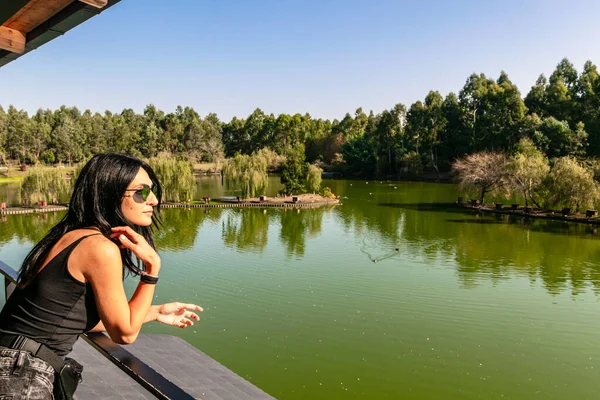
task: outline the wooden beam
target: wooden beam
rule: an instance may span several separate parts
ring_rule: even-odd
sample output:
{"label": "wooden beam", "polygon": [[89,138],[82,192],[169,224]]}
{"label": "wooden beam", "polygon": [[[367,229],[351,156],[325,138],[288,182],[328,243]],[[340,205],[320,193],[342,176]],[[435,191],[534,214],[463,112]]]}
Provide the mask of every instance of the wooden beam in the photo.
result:
{"label": "wooden beam", "polygon": [[98,8],[103,8],[108,2],[108,0],[78,0],[80,1],[91,6]]}
{"label": "wooden beam", "polygon": [[27,4],[15,14],[7,21],[3,25],[6,27],[25,33],[29,32],[56,14],[70,4],[74,0],[30,0]]}
{"label": "wooden beam", "polygon": [[26,37],[22,32],[2,26],[0,26],[0,49],[2,49],[21,54],[25,49]]}

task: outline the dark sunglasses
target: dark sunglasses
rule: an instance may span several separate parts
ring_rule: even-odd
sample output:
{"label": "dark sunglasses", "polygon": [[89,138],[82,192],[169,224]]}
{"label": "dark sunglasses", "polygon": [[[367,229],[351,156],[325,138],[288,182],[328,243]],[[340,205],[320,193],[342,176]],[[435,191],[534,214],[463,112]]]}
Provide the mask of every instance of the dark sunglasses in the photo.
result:
{"label": "dark sunglasses", "polygon": [[158,199],[158,188],[156,185],[151,188],[150,186],[146,185],[145,184],[142,188],[138,189],[128,189],[124,190],[127,192],[131,191],[135,192],[131,196],[135,202],[140,203],[145,202],[151,193],[153,193]]}

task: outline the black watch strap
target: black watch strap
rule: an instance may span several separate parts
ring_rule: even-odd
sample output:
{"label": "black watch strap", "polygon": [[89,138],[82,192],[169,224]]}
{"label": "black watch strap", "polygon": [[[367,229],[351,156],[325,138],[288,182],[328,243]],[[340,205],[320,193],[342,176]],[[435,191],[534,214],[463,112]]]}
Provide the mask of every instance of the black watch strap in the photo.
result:
{"label": "black watch strap", "polygon": [[159,278],[158,276],[149,275],[143,272],[140,275],[140,281],[149,284],[155,284],[158,282]]}

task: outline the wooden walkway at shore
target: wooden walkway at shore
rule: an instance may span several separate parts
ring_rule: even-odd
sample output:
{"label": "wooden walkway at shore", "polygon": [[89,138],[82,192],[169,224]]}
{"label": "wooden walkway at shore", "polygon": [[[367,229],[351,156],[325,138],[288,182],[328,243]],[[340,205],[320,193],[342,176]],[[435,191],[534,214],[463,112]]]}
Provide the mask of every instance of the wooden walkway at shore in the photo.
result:
{"label": "wooden walkway at shore", "polygon": [[558,213],[543,212],[539,210],[532,210],[528,212],[523,208],[515,210],[507,208],[500,209],[477,205],[473,206],[466,203],[457,203],[458,206],[467,209],[496,214],[500,214],[525,217],[528,218],[533,218],[551,220],[582,223],[597,225],[600,225],[600,219],[596,217],[587,218],[582,214],[573,214],[565,215]]}

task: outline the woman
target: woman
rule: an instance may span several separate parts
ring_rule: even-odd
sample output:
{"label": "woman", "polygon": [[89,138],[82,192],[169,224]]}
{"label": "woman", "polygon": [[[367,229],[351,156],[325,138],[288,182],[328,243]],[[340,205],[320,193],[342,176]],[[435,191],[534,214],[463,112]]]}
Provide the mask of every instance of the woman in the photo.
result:
{"label": "woman", "polygon": [[[162,192],[158,179],[149,165],[135,158],[117,154],[102,154],[95,156],[84,166],[76,182],[67,214],[31,251],[24,260],[19,276],[18,285],[0,314],[0,398],[51,399],[53,390],[56,397],[69,397],[68,386],[77,380],[77,363],[64,358],[71,350],[79,335],[85,332],[106,332],[114,342],[122,344],[132,343],[136,338],[144,322],[155,321],[184,328],[193,324],[202,308],[193,304],[171,303],[158,306],[151,305],[162,262],[156,251],[152,237],[152,225],[157,229],[159,222],[154,209],[160,206]],[[129,274],[140,277],[140,281],[131,299],[127,300],[123,285],[123,277]]]}

